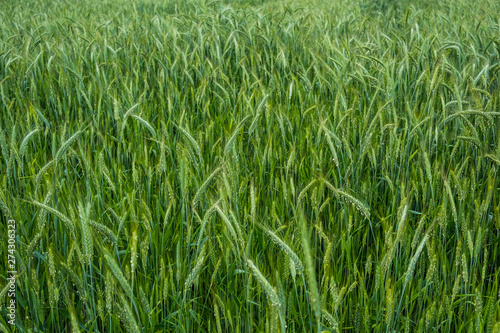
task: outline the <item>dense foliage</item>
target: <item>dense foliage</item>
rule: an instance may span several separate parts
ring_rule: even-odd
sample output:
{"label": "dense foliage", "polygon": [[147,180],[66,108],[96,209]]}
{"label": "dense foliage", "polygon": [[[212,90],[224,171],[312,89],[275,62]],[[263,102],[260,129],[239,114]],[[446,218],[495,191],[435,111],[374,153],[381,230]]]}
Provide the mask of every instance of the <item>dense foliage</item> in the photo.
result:
{"label": "dense foliage", "polygon": [[[496,1],[302,1],[264,2],[255,0],[228,2],[180,1],[0,0],[0,234],[0,330],[10,332],[334,332],[346,331],[447,332],[500,332],[499,273],[500,249],[500,4]],[[16,328],[7,323],[7,222],[16,220],[17,313]]]}

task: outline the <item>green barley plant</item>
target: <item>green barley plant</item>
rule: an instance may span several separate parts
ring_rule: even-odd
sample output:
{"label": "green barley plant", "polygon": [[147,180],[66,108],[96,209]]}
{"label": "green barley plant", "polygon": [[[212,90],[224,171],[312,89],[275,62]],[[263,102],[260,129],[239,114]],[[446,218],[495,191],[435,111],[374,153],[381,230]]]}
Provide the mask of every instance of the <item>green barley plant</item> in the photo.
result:
{"label": "green barley plant", "polygon": [[[341,1],[187,0],[51,0],[0,0],[0,267],[0,331],[11,332],[404,332],[500,332],[500,175],[500,2],[491,0],[421,1],[365,0]],[[9,316],[11,270],[15,279],[15,320]]]}

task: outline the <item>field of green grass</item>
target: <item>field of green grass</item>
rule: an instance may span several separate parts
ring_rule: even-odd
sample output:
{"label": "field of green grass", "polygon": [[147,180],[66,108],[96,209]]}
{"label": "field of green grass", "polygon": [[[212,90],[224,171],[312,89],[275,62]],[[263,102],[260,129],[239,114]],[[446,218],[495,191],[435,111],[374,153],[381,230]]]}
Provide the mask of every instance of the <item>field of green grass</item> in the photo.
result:
{"label": "field of green grass", "polygon": [[[500,333],[500,2],[491,0],[415,0],[291,1],[117,0],[0,0],[0,303],[0,332],[237,332],[465,332]],[[16,295],[10,293],[11,278],[15,279]],[[8,307],[15,300],[14,320]]]}

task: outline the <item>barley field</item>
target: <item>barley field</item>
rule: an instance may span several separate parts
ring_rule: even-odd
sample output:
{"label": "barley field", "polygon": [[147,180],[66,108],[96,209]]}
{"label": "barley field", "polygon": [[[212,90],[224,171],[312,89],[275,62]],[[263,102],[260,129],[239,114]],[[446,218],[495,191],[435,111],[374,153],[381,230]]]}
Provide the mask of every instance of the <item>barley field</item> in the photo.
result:
{"label": "barley field", "polygon": [[0,1],[0,332],[238,332],[458,332],[499,333],[500,329],[500,2],[491,0],[358,0],[348,1],[182,0],[40,0]]}

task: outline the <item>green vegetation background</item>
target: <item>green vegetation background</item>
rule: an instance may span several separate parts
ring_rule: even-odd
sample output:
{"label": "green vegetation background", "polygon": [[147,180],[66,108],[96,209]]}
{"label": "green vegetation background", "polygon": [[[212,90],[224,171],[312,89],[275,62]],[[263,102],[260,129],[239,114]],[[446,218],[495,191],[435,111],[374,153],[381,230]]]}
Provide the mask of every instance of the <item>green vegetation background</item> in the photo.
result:
{"label": "green vegetation background", "polygon": [[[499,120],[500,6],[497,1],[244,1],[227,2],[181,1],[0,1],[0,28],[0,275],[0,330],[10,332],[336,332],[500,332],[499,274],[500,260],[500,124]],[[17,311],[16,328],[6,322],[7,218],[16,219]]]}

